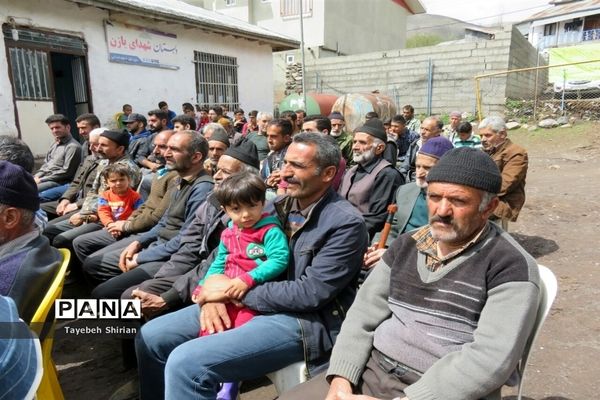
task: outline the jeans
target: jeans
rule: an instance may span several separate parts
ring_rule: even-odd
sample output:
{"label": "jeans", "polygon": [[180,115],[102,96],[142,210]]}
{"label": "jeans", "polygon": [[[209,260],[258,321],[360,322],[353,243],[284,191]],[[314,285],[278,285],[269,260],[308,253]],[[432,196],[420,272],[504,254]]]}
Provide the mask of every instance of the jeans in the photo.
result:
{"label": "jeans", "polygon": [[304,352],[300,325],[296,318],[287,314],[259,315],[240,327],[208,336],[198,337],[200,326],[199,320],[200,310],[198,305],[194,304],[180,310],[152,320],[143,326],[136,338],[136,352],[138,359],[141,395],[142,400],[156,399],[177,399],[194,399],[215,400],[221,382],[231,382],[257,378],[304,359]]}
{"label": "jeans", "polygon": [[43,192],[49,189],[57,187],[62,186],[62,185],[56,182],[52,181],[45,181],[37,184],[38,190],[39,193]]}
{"label": "jeans", "polygon": [[43,203],[53,201],[59,199],[68,188],[70,184],[66,184],[50,188],[39,192],[40,202]]}

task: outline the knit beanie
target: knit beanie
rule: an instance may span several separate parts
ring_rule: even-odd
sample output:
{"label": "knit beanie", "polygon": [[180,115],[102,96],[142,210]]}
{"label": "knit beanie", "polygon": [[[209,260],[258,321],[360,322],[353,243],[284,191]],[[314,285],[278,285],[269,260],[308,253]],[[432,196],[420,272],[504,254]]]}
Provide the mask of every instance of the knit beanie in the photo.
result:
{"label": "knit beanie", "polygon": [[106,130],[100,134],[101,137],[105,137],[111,140],[120,146],[124,146],[126,150],[129,146],[130,136],[126,129],[121,130]]}
{"label": "knit beanie", "polygon": [[0,160],[0,204],[18,208],[30,210],[34,212],[40,208],[40,203],[37,185],[32,175],[21,167],[4,160]]}
{"label": "knit beanie", "polygon": [[366,123],[354,131],[357,132],[366,133],[384,142],[387,142],[387,136],[384,125],[380,119],[376,118],[372,118],[364,122]]}
{"label": "knit beanie", "polygon": [[502,178],[499,169],[491,157],[482,151],[471,147],[463,147],[459,148],[455,148],[445,153],[439,160],[436,165],[432,167],[428,174],[426,179],[428,183],[439,182],[453,183],[471,187],[495,194],[500,193],[502,182]]}
{"label": "knit beanie", "polygon": [[260,168],[260,161],[259,161],[257,149],[254,143],[247,139],[245,137],[235,145],[229,147],[223,154],[234,158],[248,165],[252,166],[256,168]]}
{"label": "knit beanie", "polygon": [[333,120],[334,119],[344,121],[344,116],[339,112],[332,112],[328,117],[329,120]]}
{"label": "knit beanie", "polygon": [[217,131],[213,131],[213,132],[208,141],[218,141],[224,143],[229,148],[230,144],[229,136],[225,133]]}
{"label": "knit beanie", "polygon": [[446,138],[442,136],[430,138],[425,144],[423,144],[418,151],[419,155],[420,154],[426,155],[437,159],[441,158],[445,153],[453,148],[452,143]]}

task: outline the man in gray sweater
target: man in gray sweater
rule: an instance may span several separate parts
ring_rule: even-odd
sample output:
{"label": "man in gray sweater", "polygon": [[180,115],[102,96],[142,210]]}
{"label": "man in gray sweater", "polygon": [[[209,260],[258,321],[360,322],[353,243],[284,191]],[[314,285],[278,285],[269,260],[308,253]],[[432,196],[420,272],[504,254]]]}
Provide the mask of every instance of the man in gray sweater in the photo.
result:
{"label": "man in gray sweater", "polygon": [[474,399],[499,400],[502,385],[516,383],[515,369],[531,332],[539,304],[539,277],[536,262],[510,236],[488,220],[497,205],[502,181],[498,168],[487,154],[472,148],[461,148],[448,151],[429,172],[427,200],[429,211],[429,224],[418,230],[405,233],[395,240],[363,285],[343,324],[334,347],[327,372],[281,396],[281,400],[316,398],[331,400],[362,399],[446,399]]}

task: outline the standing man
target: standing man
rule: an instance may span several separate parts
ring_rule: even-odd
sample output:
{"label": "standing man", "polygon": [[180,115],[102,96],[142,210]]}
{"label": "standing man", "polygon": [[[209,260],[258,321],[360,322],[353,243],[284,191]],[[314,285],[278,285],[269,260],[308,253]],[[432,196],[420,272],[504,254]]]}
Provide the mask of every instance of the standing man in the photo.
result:
{"label": "standing man", "polygon": [[341,151],[343,157],[346,161],[346,166],[351,166],[354,164],[353,159],[353,139],[352,135],[345,131],[345,120],[342,114],[338,112],[333,112],[328,117],[331,122],[331,131],[330,135],[335,139]]}
{"label": "standing man", "polygon": [[241,132],[243,136],[247,136],[249,133],[258,131],[258,127],[257,122],[258,111],[257,110],[253,110],[249,112],[248,117],[248,122],[247,122],[243,125],[242,132]]}
{"label": "standing man", "polygon": [[166,129],[173,129],[174,127],[172,121],[173,118],[175,118],[176,114],[174,111],[170,110],[168,105],[166,101],[160,101],[158,104],[158,108],[164,112],[167,116]]}
{"label": "standing man", "polygon": [[256,131],[249,131],[246,137],[256,146],[258,153],[258,157],[261,162],[266,159],[270,151],[267,140],[267,127],[269,123],[273,118],[273,116],[271,113],[263,112],[259,112],[257,116],[257,127]]}
{"label": "standing man", "polygon": [[[231,326],[225,312],[225,304],[229,299],[215,284],[207,282],[202,291],[215,293],[215,299],[203,299],[201,309],[195,304],[181,310],[155,319],[143,326],[136,339],[141,393],[141,399],[215,399],[220,383],[256,378],[304,359],[311,373],[323,368],[347,308],[354,298],[356,278],[362,262],[361,256],[367,245],[367,234],[361,217],[351,205],[339,197],[330,187],[341,155],[334,142],[320,134],[303,133],[296,135],[286,154],[282,175],[289,184],[288,195],[278,200],[270,210],[281,221],[290,240],[290,259],[288,271],[281,281],[266,282],[251,289],[242,300],[245,306],[262,313],[239,328],[223,330]],[[200,318],[207,329],[218,334],[198,337]]]}
{"label": "standing man", "polygon": [[450,121],[449,125],[445,125],[443,129],[443,135],[447,138],[452,142],[453,142],[458,134],[457,129],[462,120],[462,113],[459,111],[452,111],[449,116]]}
{"label": "standing man", "polygon": [[133,161],[141,167],[144,166],[140,163],[150,155],[152,149],[151,142],[152,138],[151,137],[152,133],[146,129],[147,121],[143,115],[136,113],[131,113],[124,122],[126,123],[127,130],[130,134],[130,141],[128,151]]}
{"label": "standing man", "polygon": [[220,106],[213,106],[209,108],[208,113],[208,117],[210,121],[211,122],[218,123],[219,119],[223,118],[223,108]]}
{"label": "standing man", "polygon": [[415,179],[415,174],[416,166],[415,168],[416,156],[419,148],[431,138],[441,136],[443,124],[437,117],[432,116],[425,119],[421,125],[420,130],[420,138],[417,140],[411,143],[405,157],[404,164],[400,167],[400,171],[405,177],[406,182],[413,182]]}
{"label": "standing man", "polygon": [[276,119],[269,122],[267,128],[267,140],[270,151],[269,156],[262,162],[261,176],[264,180],[268,188],[269,192],[274,193],[278,185],[282,178],[281,173],[281,169],[287,149],[292,140],[293,127],[291,122],[286,119]]}
{"label": "standing man", "polygon": [[378,118],[373,118],[357,129],[354,135],[353,144],[353,160],[357,165],[349,169],[344,176],[338,193],[356,207],[363,214],[370,239],[383,228],[387,214],[387,206],[392,203],[394,192],[404,181],[400,173],[387,161],[383,158],[387,137],[382,123]]}
{"label": "standing man", "polygon": [[295,111],[297,118],[296,117],[296,122],[298,129],[302,129],[300,128],[302,127],[304,122],[304,118],[307,116],[305,111],[301,109],[299,109]]}
{"label": "standing man", "polygon": [[[63,114],[56,114],[48,117],[45,121],[49,128],[54,138],[54,142],[47,153],[43,164],[35,174],[34,179],[40,193],[52,188],[60,186],[64,186],[63,193],[73,178],[82,160],[81,145],[71,136],[70,129],[71,129],[69,120]],[[58,196],[49,200],[54,200],[62,194],[62,191]]]}
{"label": "standing man", "polygon": [[516,221],[520,211],[525,201],[525,184],[528,167],[528,155],[526,150],[522,147],[513,143],[507,136],[507,131],[506,124],[502,118],[494,116],[484,119],[479,125],[479,133],[481,137],[481,143],[485,152],[490,155],[500,170],[502,175],[502,184],[501,189],[498,194],[499,200],[499,204],[493,214],[493,219],[500,219],[503,221]]}
{"label": "standing man", "polygon": [[[401,235],[390,247],[361,288],[347,316],[334,348],[327,373],[281,396],[281,400],[310,399],[450,399],[500,399],[502,385],[519,379],[516,369],[534,325],[539,304],[540,282],[536,261],[508,235],[488,220],[497,204],[502,180],[496,164],[481,151],[471,148],[461,148],[448,151],[427,175],[429,224],[417,231]],[[365,395],[356,398],[353,393]]]}
{"label": "standing man", "polygon": [[406,157],[406,154],[409,148],[411,143],[419,139],[419,134],[410,130],[406,126],[406,121],[402,115],[396,115],[391,119],[390,133],[395,139],[398,149],[398,162],[403,163]]}
{"label": "standing man", "polygon": [[414,116],[414,109],[412,105],[405,105],[402,109],[402,114],[405,119],[406,123],[406,127],[410,130],[414,132],[420,132],[421,122],[418,118]]}

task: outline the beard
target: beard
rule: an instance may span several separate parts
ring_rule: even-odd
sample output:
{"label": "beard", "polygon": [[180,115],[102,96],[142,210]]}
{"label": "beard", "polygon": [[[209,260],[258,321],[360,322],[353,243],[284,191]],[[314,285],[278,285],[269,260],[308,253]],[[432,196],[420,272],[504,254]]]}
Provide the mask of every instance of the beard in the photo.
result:
{"label": "beard", "polygon": [[365,164],[371,161],[375,158],[375,151],[373,147],[372,148],[362,153],[353,152],[353,161],[356,163],[361,164]]}
{"label": "beard", "polygon": [[343,131],[341,130],[337,132],[332,130],[330,133],[330,136],[335,137],[337,137],[341,136],[341,135]]}
{"label": "beard", "polygon": [[416,177],[415,182],[416,185],[420,188],[426,188],[428,185],[426,178],[422,178]]}

